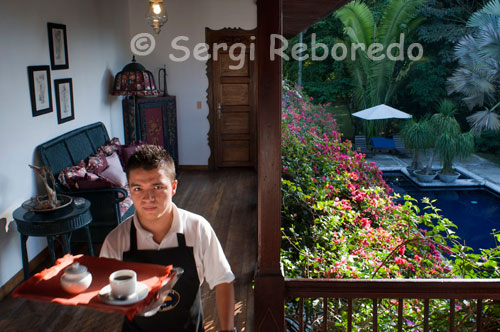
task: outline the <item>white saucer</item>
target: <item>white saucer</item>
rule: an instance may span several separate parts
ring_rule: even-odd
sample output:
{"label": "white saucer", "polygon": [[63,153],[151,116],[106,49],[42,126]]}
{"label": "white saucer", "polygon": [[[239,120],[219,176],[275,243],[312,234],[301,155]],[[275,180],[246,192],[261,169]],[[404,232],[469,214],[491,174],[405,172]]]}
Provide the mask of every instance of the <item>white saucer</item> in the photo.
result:
{"label": "white saucer", "polygon": [[100,300],[105,303],[115,305],[127,305],[136,303],[144,299],[149,294],[149,289],[147,285],[141,282],[137,282],[136,287],[136,292],[128,297],[123,299],[118,299],[114,297],[111,293],[111,288],[109,284],[104,287],[100,290],[98,295]]}

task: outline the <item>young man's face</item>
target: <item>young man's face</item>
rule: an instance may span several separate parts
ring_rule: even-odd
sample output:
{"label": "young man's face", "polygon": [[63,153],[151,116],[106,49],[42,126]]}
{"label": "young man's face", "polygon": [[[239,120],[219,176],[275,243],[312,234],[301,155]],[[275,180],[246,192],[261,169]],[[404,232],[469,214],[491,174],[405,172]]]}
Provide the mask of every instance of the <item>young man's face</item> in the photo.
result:
{"label": "young man's face", "polygon": [[152,170],[147,170],[140,168],[129,171],[129,187],[131,192],[131,196],[139,218],[142,223],[149,223],[164,220],[164,218],[169,216],[172,210],[172,198],[176,191],[177,184],[177,180],[172,181],[168,176],[167,171],[161,168],[157,168]]}

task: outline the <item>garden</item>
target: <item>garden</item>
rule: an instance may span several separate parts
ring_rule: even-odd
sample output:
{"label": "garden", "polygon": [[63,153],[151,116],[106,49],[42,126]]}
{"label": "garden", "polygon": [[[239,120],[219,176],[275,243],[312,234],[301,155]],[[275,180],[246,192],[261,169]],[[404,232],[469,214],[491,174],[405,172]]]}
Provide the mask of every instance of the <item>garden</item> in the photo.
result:
{"label": "garden", "polygon": [[[446,7],[444,1],[410,1],[394,0],[381,3],[376,1],[354,2],[312,27],[313,32],[330,31],[330,36],[324,33],[323,42],[344,40],[376,37],[388,43],[399,35],[398,31],[390,32],[388,21],[405,20],[397,26],[410,32],[427,34],[428,58],[422,63],[372,63],[359,56],[354,63],[304,64],[303,87],[290,83],[298,81],[292,74],[295,64],[286,64],[282,108],[282,238],[281,258],[286,278],[372,279],[377,278],[500,278],[499,247],[475,251],[465,245],[455,233],[456,225],[441,214],[433,201],[423,199],[424,207],[409,196],[405,196],[402,203],[396,203],[397,196],[382,178],[382,173],[374,163],[367,163],[364,155],[354,150],[351,141],[340,132],[331,103],[342,104],[348,111],[384,103],[392,104],[413,113],[414,119],[406,128],[394,128],[413,140],[418,128],[426,130],[427,134],[418,133],[423,142],[412,147],[417,151],[431,148],[443,163],[443,171],[452,170],[452,162],[455,156],[471,154],[474,142],[489,136],[496,128],[491,124],[495,118],[497,81],[492,82],[492,91],[483,91],[483,102],[475,99],[472,89],[455,83],[470,70],[477,70],[477,61],[493,62],[484,59],[493,49],[485,46],[469,68],[463,59],[456,62],[439,57],[438,44],[442,44],[441,52],[453,54],[454,44],[463,39],[450,37],[459,25],[462,33],[466,31],[468,22],[481,19],[482,14],[500,18],[500,4],[494,0],[466,19],[468,12],[462,8]],[[457,331],[470,331],[473,327],[473,314],[477,307],[472,301],[456,301]],[[404,302],[405,331],[421,331],[422,301]],[[397,300],[384,300],[380,304],[379,328],[383,331],[393,330],[398,310]],[[500,326],[500,305],[491,301],[483,301],[484,330],[498,330]],[[447,301],[436,300],[432,306],[432,331],[447,331]],[[346,321],[345,308],[347,304],[341,300],[332,300],[328,307],[337,308],[329,316],[331,331],[342,331]],[[353,319],[357,331],[365,331],[370,325],[371,307],[361,299],[356,304]],[[319,328],[318,319],[323,313],[320,301],[312,300],[306,303],[306,329],[313,332]],[[293,330],[298,319],[296,299],[291,299],[286,306],[288,329]],[[471,30],[478,34],[468,36],[480,45],[485,43],[480,27]],[[461,115],[468,104],[473,112],[467,118]],[[450,97],[444,87],[448,84],[457,94]],[[494,230],[492,235],[498,245],[500,235]],[[365,34],[358,34],[357,28],[367,30]],[[430,114],[422,113],[422,109],[434,111]],[[438,25],[443,35],[436,35]],[[442,66],[447,70],[430,70]],[[424,173],[426,166],[418,166]],[[431,88],[428,92],[416,90]],[[478,113],[479,104],[484,109]],[[318,79],[324,77],[323,85]]]}

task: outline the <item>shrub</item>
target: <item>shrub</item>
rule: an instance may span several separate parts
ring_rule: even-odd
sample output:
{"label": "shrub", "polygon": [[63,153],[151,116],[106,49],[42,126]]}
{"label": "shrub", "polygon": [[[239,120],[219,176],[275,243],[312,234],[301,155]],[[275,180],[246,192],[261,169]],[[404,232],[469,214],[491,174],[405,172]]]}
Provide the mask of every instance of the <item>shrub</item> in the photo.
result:
{"label": "shrub", "polygon": [[[453,229],[457,227],[450,221],[442,216],[429,200],[424,201],[425,207],[421,210],[412,197],[405,196],[402,204],[396,204],[392,191],[382,179],[382,172],[372,163],[367,163],[363,154],[352,150],[351,142],[343,139],[337,129],[334,117],[321,106],[312,105],[299,91],[284,84],[282,115],[282,241],[281,258],[286,276],[300,278],[468,278],[500,276],[496,263],[499,255],[496,248],[475,253],[469,248],[461,244]],[[407,306],[406,313],[415,318],[420,315],[419,304]],[[388,301],[383,310],[392,310],[391,305]],[[357,316],[359,322],[366,318],[362,314]]]}

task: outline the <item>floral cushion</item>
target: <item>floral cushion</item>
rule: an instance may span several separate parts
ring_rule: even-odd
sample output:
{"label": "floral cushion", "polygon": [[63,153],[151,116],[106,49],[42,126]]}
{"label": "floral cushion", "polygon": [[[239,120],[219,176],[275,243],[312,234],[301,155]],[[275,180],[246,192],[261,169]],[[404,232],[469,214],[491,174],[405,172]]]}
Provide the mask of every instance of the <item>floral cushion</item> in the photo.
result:
{"label": "floral cushion", "polygon": [[109,156],[113,154],[115,152],[119,151],[121,146],[119,139],[120,138],[114,137],[110,142],[103,146],[98,147],[98,152],[104,153],[105,155]]}
{"label": "floral cushion", "polygon": [[68,189],[78,189],[78,180],[84,179],[87,173],[85,162],[82,159],[78,164],[74,166],[68,167],[60,172],[58,176],[58,180],[61,185]]}
{"label": "floral cushion", "polygon": [[89,157],[87,161],[87,171],[95,174],[99,174],[103,171],[109,167],[106,157],[107,156],[103,153],[96,153],[98,154]]}
{"label": "floral cushion", "polygon": [[123,201],[119,203],[121,216],[123,216],[129,209],[133,204],[128,186],[121,187],[126,190],[128,194],[124,201]]}
{"label": "floral cushion", "polygon": [[119,205],[121,215],[128,211],[133,204],[127,184],[127,178],[122,166],[122,157],[126,161],[139,145],[145,144],[139,141],[123,146],[120,143],[118,138],[113,138],[109,143],[98,148],[98,153],[89,157],[86,164],[82,159],[77,165],[69,167],[60,172],[58,176],[58,181],[66,188],[72,190],[79,189],[83,190],[90,189],[96,189],[117,187],[121,187],[127,191],[128,195]]}

